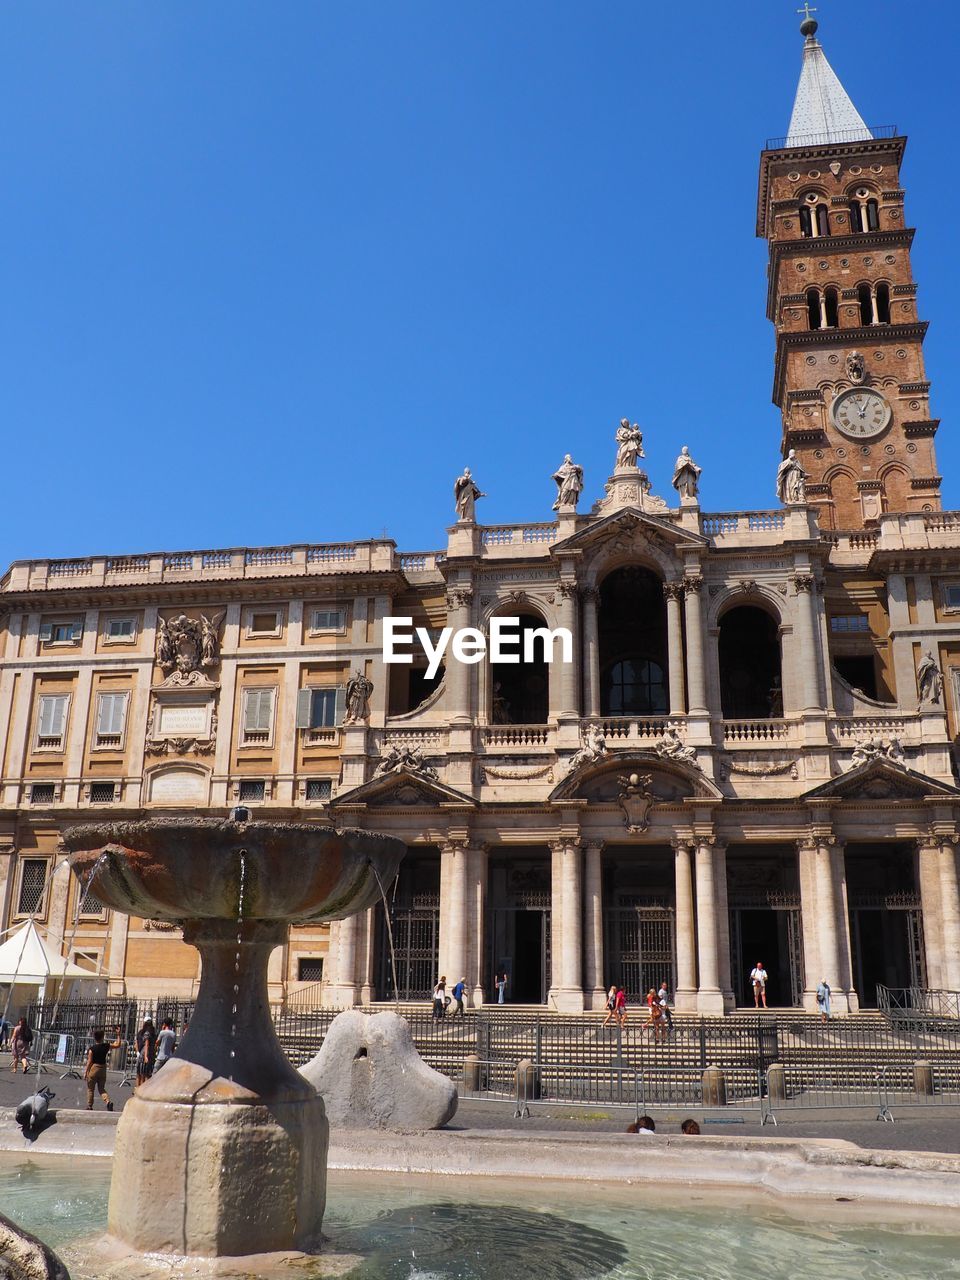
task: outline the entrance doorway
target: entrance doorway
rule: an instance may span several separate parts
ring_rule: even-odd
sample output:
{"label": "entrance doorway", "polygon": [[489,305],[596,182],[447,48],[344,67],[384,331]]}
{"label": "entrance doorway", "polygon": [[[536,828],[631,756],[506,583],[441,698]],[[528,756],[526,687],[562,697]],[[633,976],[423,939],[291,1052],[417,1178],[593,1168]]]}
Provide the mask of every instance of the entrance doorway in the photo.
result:
{"label": "entrance doorway", "polygon": [[440,897],[439,890],[440,868],[439,853],[408,854],[401,865],[400,872],[388,898],[396,971],[396,982],[383,904],[378,905],[376,911],[376,995],[378,999],[426,1000],[430,998],[438,976]]}
{"label": "entrance doorway", "polygon": [[893,988],[926,985],[922,911],[917,885],[916,851],[908,844],[880,844],[876,845],[848,845],[844,855],[849,906],[852,976],[861,1007],[876,1008],[878,983]]}
{"label": "entrance doorway", "polygon": [[727,850],[727,887],[730,929],[730,980],[737,1007],[754,1007],[754,996],[750,974],[759,961],[768,974],[766,991],[768,1006],[797,1008],[802,1005],[804,970],[797,855],[795,848],[744,846],[732,846]]}
{"label": "entrance doorway", "polygon": [[490,858],[488,879],[489,925],[488,972],[485,985],[491,1001],[496,1000],[496,976],[507,974],[505,1003],[546,1005],[551,981],[551,877],[549,856],[519,850],[508,858]]}

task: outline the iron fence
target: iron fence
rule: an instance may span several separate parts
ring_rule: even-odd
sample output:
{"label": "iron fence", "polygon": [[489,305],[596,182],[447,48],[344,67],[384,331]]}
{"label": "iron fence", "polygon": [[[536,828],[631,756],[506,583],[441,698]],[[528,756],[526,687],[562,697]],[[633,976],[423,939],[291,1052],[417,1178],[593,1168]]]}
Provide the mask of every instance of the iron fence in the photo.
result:
{"label": "iron fence", "polygon": [[877,984],[877,1005],[880,1012],[889,1019],[926,1021],[933,1020],[960,1021],[960,992],[943,989],[927,989],[915,986],[900,988],[891,988]]}

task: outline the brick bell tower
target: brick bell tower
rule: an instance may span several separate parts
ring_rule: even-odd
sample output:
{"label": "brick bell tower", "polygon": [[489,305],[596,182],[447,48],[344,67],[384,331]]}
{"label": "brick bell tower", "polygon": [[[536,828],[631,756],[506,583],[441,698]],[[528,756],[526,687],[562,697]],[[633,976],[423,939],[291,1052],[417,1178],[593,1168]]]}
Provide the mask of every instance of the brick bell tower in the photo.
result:
{"label": "brick bell tower", "polygon": [[818,25],[805,5],[803,64],[787,138],[769,141],[760,162],[757,233],[769,241],[768,315],[777,330],[773,399],[783,413],[782,456],[792,447],[808,475],[806,493],[824,528],[857,529],[875,523],[882,513],[940,509],[941,501],[933,441],[939,422],[931,417],[922,349],[927,323],[918,319],[910,252],[914,231],[906,226],[900,172],[906,141],[893,127],[867,127],[831,67],[816,36]]}

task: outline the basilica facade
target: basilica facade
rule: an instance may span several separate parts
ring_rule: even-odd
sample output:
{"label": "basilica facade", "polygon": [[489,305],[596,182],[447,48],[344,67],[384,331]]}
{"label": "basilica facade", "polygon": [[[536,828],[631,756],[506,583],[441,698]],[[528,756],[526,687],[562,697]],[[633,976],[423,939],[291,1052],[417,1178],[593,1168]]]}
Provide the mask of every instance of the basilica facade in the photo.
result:
{"label": "basilica facade", "polygon": [[[555,520],[485,526],[470,473],[458,478],[445,539],[435,551],[400,551],[391,540],[15,562],[0,583],[0,931],[32,918],[74,963],[100,974],[112,994],[189,996],[196,987],[196,953],[162,923],[113,915],[60,868],[59,832],[67,822],[187,810],[223,815],[238,804],[269,815],[399,834],[409,851],[383,905],[331,927],[294,928],[271,964],[271,995],[280,1000],[306,988],[330,1006],[427,997],[439,974],[466,981],[475,1006],[488,1002],[503,974],[508,1002],[571,1012],[599,1008],[611,982],[638,998],[665,979],[679,1009],[717,1015],[753,1001],[748,974],[762,961],[771,1006],[812,1008],[823,978],[840,1013],[876,1005],[878,986],[960,990],[957,739],[960,704],[960,513],[942,510],[931,416],[901,174],[906,138],[865,124],[831,69],[809,18],[790,132],[761,153],[757,230],[770,244],[768,312],[776,333],[774,395],[784,425],[773,509],[716,513],[701,510],[695,440],[678,459],[671,497],[656,496],[644,468],[642,431],[627,420],[610,426],[610,479],[591,507],[579,466],[568,456],[555,473]],[[515,618],[521,635],[563,628],[573,637],[571,660],[549,662],[542,637],[519,664],[384,662],[384,620],[400,616],[434,637],[445,627],[489,633],[492,618]]]}

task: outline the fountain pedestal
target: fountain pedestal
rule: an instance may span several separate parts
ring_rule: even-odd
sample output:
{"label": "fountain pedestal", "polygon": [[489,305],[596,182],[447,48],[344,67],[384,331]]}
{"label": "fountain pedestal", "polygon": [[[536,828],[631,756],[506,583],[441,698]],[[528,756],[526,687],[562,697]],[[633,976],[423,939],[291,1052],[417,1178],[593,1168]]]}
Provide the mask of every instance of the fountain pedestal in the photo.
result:
{"label": "fountain pedestal", "polygon": [[74,869],[104,903],[126,913],[182,923],[184,940],[199,949],[203,967],[195,1011],[175,1057],[140,1088],[124,1108],[118,1126],[108,1214],[109,1233],[136,1251],[214,1257],[309,1251],[318,1246],[325,1203],[328,1127],[322,1099],[285,1057],[275,1034],[268,1001],[267,968],[271,952],[284,942],[291,922],[343,919],[369,907],[395,875],[405,848],[399,841],[360,832],[344,832],[297,824],[184,818],[72,828],[64,836]]}

